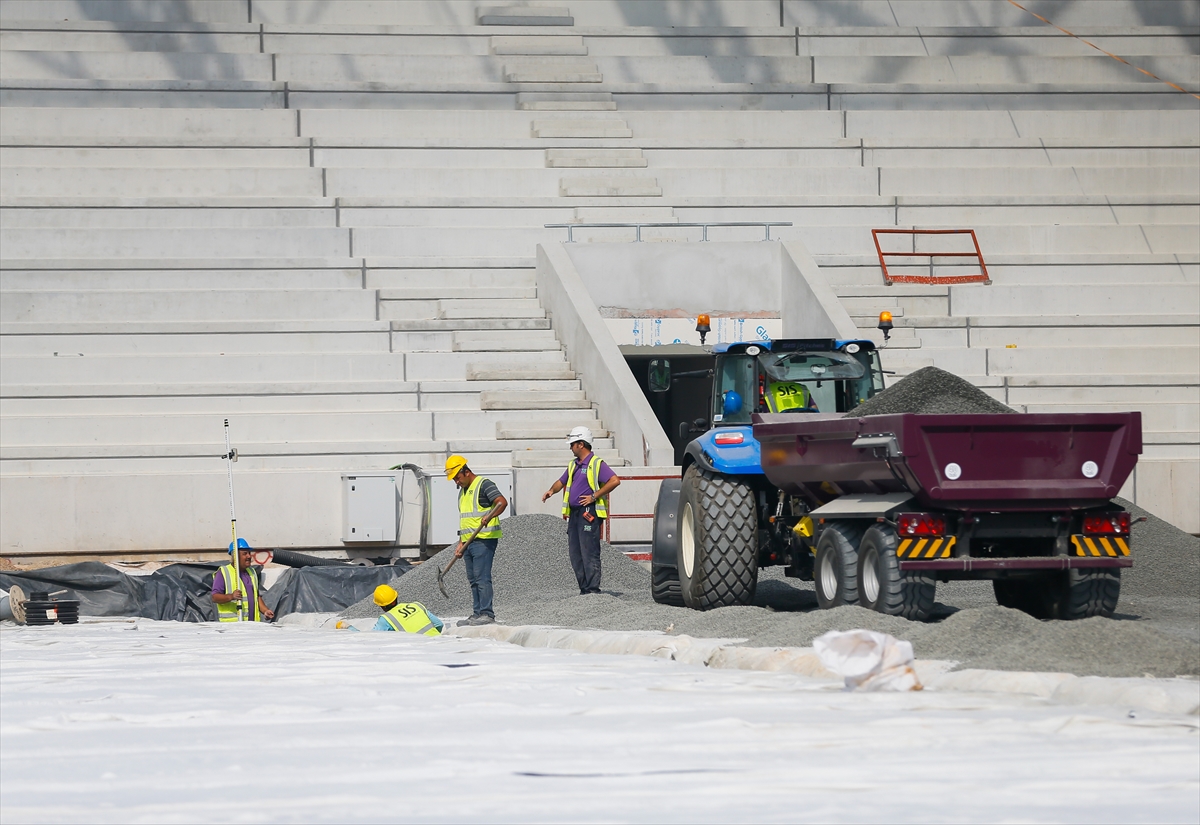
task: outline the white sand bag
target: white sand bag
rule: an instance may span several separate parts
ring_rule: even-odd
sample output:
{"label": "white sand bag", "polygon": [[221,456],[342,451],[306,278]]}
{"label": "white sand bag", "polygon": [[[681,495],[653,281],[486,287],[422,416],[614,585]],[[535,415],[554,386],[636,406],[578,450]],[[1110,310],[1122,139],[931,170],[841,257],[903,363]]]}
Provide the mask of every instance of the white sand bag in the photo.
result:
{"label": "white sand bag", "polygon": [[887,634],[865,630],[853,630],[844,632],[831,631],[813,640],[813,647],[821,662],[826,668],[844,678],[846,690],[883,691],[906,691],[923,689],[913,667],[914,657],[911,642],[898,640]]}

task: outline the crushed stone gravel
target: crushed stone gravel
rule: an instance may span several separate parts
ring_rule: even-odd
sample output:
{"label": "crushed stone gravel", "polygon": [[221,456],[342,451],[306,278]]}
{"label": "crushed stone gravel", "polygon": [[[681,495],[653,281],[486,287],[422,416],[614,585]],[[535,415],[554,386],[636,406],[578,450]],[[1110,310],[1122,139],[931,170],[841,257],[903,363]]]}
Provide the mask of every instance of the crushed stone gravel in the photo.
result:
{"label": "crushed stone gravel", "polygon": [[937,414],[974,414],[1015,413],[1016,411],[996,400],[962,378],[932,366],[917,370],[846,413],[844,417],[854,417],[906,413]]}
{"label": "crushed stone gravel", "polygon": [[[621,631],[658,631],[695,637],[744,639],[747,646],[806,646],[827,630],[872,629],[911,641],[918,657],[959,661],[958,667],[1074,673],[1082,676],[1200,676],[1200,588],[1194,582],[1200,570],[1200,541],[1151,516],[1134,533],[1135,567],[1125,571],[1129,597],[1123,592],[1117,618],[1064,622],[1040,621],[1018,611],[996,606],[989,581],[940,583],[934,620],[918,623],[852,606],[819,611],[811,583],[784,578],[780,567],[761,569],[755,604],[701,612],[655,604],[649,594],[649,572],[606,544],[602,548],[602,594],[580,596],[568,561],[565,524],[553,516],[525,515],[506,519],[494,566],[497,617],[502,623],[541,625]],[[420,601],[442,617],[466,616],[471,608],[469,587],[459,562],[447,576],[448,600],[436,588],[437,567],[447,564],[452,554],[445,550],[392,583],[404,600]],[[347,609],[342,615],[355,618],[375,617],[380,611],[367,599]],[[1162,603],[1174,601],[1179,609],[1169,607],[1164,625]],[[1131,507],[1136,517],[1145,511]]]}

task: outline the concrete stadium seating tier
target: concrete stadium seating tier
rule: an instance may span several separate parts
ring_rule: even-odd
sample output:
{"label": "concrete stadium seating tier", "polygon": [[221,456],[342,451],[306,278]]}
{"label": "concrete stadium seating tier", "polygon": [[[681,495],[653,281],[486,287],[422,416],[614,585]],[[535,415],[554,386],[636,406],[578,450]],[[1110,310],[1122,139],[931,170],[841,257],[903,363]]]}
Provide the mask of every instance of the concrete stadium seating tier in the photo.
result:
{"label": "concrete stadium seating tier", "polygon": [[[408,462],[434,468],[453,450],[482,468],[516,468],[518,511],[553,512],[536,500],[566,456],[560,437],[573,424],[590,423],[602,455],[636,476],[670,472],[616,448],[618,410],[602,408],[542,302],[534,272],[537,246],[567,240],[547,223],[792,221],[774,236],[804,243],[865,337],[883,308],[897,316],[886,362],[901,375],[931,363],[958,373],[1020,410],[1142,410],[1146,451],[1126,494],[1187,530],[1200,532],[1200,107],[1200,15],[1195,4],[1122,0],[1038,3],[1038,13],[1188,91],[1181,92],[1049,27],[1002,0],[735,0],[689,3],[576,0],[554,8],[469,0],[189,0],[125,3],[108,0],[5,0],[0,5],[0,517],[4,554],[189,553],[221,545],[226,515],[222,419],[234,427],[242,530],[267,545],[320,548],[340,546],[340,474]],[[975,228],[993,285],[883,285],[871,228]],[[618,510],[649,513],[656,480],[623,487]],[[575,229],[577,242],[632,242],[633,229]],[[645,241],[700,240],[698,228],[643,229]],[[646,540],[647,520],[614,521],[614,540]],[[758,240],[762,229],[711,227],[711,240]],[[933,251],[926,239],[893,238],[891,250]]]}

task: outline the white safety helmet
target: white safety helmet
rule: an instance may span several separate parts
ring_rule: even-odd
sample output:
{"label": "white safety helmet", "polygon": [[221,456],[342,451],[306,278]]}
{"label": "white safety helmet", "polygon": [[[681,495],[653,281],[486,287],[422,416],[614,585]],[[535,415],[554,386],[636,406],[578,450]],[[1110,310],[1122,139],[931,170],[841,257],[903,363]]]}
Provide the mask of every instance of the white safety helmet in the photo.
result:
{"label": "white safety helmet", "polygon": [[567,438],[567,445],[569,446],[578,441],[584,442],[590,446],[593,442],[593,435],[591,429],[585,426],[578,426],[571,430]]}

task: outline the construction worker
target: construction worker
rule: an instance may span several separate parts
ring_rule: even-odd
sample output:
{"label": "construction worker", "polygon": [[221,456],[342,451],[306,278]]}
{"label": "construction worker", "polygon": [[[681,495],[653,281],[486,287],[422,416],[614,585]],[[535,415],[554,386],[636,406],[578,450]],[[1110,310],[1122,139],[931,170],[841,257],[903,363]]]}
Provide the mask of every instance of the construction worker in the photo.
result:
{"label": "construction worker", "polygon": [[474,474],[468,466],[466,458],[460,455],[450,455],[445,464],[446,476],[460,488],[459,501],[460,522],[459,539],[454,552],[455,557],[464,559],[468,580],[472,589],[473,614],[458,625],[483,625],[496,622],[493,601],[492,567],[495,552],[501,533],[499,517],[506,509],[508,502],[491,480]]}
{"label": "construction worker", "polygon": [[[239,622],[239,605],[242,610],[242,621],[259,621],[274,619],[274,613],[266,605],[261,596],[257,572],[251,565],[253,561],[252,549],[246,540],[239,538],[237,542],[238,566],[240,573],[240,583],[235,580],[239,577],[232,561],[219,569],[213,577],[212,594],[220,622]],[[231,541],[228,550],[231,557],[235,551],[234,545]]]}
{"label": "construction worker", "polygon": [[397,590],[388,585],[380,585],[375,589],[373,599],[375,604],[384,611],[372,629],[376,631],[392,631],[412,633],[420,635],[436,636],[441,634],[444,624],[441,619],[431,613],[420,603],[399,603]]}
{"label": "construction worker", "polygon": [[566,440],[574,457],[563,474],[542,497],[543,502],[563,490],[562,516],[568,523],[569,557],[582,595],[600,592],[601,574],[600,543],[603,523],[608,516],[608,495],[620,484],[620,480],[604,461],[592,452],[593,434],[587,426],[573,428]]}
{"label": "construction worker", "polygon": [[787,380],[786,369],[781,365],[771,365],[763,367],[767,381],[763,391],[762,404],[767,412],[776,413],[786,412],[795,409],[818,411],[817,406],[809,389],[803,382]]}

